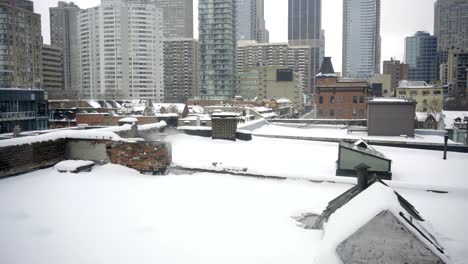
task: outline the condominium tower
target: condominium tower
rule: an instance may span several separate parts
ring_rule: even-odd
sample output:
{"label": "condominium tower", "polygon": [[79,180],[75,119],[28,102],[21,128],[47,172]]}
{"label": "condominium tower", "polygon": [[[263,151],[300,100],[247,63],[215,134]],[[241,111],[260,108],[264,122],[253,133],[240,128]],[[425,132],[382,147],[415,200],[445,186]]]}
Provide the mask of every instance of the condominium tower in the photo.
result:
{"label": "condominium tower", "polygon": [[269,34],[265,27],[264,10],[264,0],[237,0],[237,40],[254,40],[260,43],[269,43]]}
{"label": "condominium tower", "polygon": [[78,34],[78,19],[80,12],[80,8],[73,3],[68,3],[59,1],[58,6],[49,8],[50,20],[50,37],[51,45],[61,48],[63,55],[64,88],[61,95],[71,98],[77,95],[79,83],[79,61]]}
{"label": "condominium tower", "polygon": [[41,60],[42,52],[41,15],[34,13],[34,6],[32,1],[24,0],[0,0],[0,88],[8,88],[12,87],[27,88],[33,88],[37,89],[42,88],[42,69]]}
{"label": "condominium tower", "polygon": [[171,103],[184,103],[188,99],[195,97],[199,94],[199,54],[198,41],[190,38],[175,38],[164,40],[164,96],[164,102]]}
{"label": "condominium tower", "polygon": [[42,47],[42,71],[43,89],[47,91],[49,99],[69,99],[65,92],[64,85],[64,73],[63,52],[61,47],[43,44]]}
{"label": "condominium tower", "polygon": [[439,79],[438,70],[439,67],[437,59],[437,37],[433,36],[426,32],[418,31],[416,34],[405,39],[405,60],[409,67],[409,80],[418,81],[424,81],[428,83],[436,81]]}
{"label": "condominium tower", "polygon": [[315,93],[315,75],[318,74],[319,68],[324,55],[325,36],[321,28],[321,18],[322,16],[321,11],[322,7],[321,0],[288,0],[288,41],[291,46],[308,46],[312,48],[310,61],[311,75],[310,73],[311,79],[306,82],[310,83],[310,87],[305,90],[306,93]]}
{"label": "condominium tower", "polygon": [[237,86],[236,69],[236,6],[237,0],[199,0],[199,37],[201,60],[201,93],[200,95],[202,99],[208,99],[221,100],[234,98]]}
{"label": "condominium tower", "polygon": [[162,101],[164,97],[163,80],[163,50],[161,22],[161,13],[152,0],[102,0],[101,6],[80,11],[79,21],[80,37],[79,36],[80,54],[81,96],[85,98],[95,98],[116,99],[123,98],[150,99],[156,102]]}
{"label": "condominium tower", "polygon": [[193,38],[193,0],[155,0],[158,7],[162,10],[162,14],[163,34],[164,38]]}
{"label": "condominium tower", "polygon": [[344,77],[363,78],[367,78],[380,71],[380,57],[381,53],[380,32],[380,16],[381,0],[343,0],[343,44],[342,73]]}
{"label": "condominium tower", "polygon": [[448,55],[448,50],[452,48],[468,49],[468,0],[437,0],[434,5],[435,12],[434,25],[434,34],[438,39],[437,49],[440,57],[440,63],[446,63]]}

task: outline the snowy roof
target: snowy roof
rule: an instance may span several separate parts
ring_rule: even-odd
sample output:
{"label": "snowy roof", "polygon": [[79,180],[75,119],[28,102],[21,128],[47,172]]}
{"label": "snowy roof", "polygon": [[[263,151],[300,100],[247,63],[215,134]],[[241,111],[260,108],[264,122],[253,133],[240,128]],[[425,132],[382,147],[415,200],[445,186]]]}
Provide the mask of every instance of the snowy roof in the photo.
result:
{"label": "snowy roof", "polygon": [[157,113],[161,113],[161,110],[164,109],[165,111],[169,111],[169,112],[174,110],[178,112],[176,113],[182,114],[186,106],[185,104],[177,103],[173,104],[169,103],[160,103],[158,104],[153,104],[154,106],[154,112]]}
{"label": "snowy roof", "polygon": [[468,111],[443,111],[442,114],[443,120],[445,124],[445,129],[451,129],[454,127],[455,121],[458,117],[459,118],[463,121],[465,117],[468,117]]}
{"label": "snowy roof", "polygon": [[[418,211],[406,200],[402,196],[386,185],[382,181],[377,181],[365,190],[361,192],[357,191],[357,186],[351,189],[329,203],[329,208],[333,207],[333,203],[344,203],[338,205],[338,208],[330,214],[328,220],[323,224],[324,232],[323,240],[327,247],[335,248],[342,242],[351,236],[375,217],[382,212],[387,211],[391,212],[398,220],[402,224],[433,252],[441,258],[446,260],[447,258],[442,247],[432,233],[428,231],[429,227],[425,225],[423,218],[419,215]],[[350,198],[343,197],[349,194]]]}
{"label": "snowy roof", "polygon": [[418,122],[425,122],[429,117],[430,116],[434,117],[435,120],[439,120],[440,113],[432,114],[434,113],[420,112],[416,112],[416,118]]}
{"label": "snowy roof", "polygon": [[285,98],[282,98],[274,100],[278,103],[290,103],[291,101],[289,99]]}
{"label": "snowy roof", "polygon": [[419,88],[423,89],[423,88],[427,89],[436,88],[440,88],[435,86],[427,84],[425,81],[413,81],[403,80],[399,82],[399,87],[398,85],[397,89],[400,88],[419,89]]}
{"label": "snowy roof", "polygon": [[188,106],[189,112],[189,113],[194,114],[203,114],[204,112],[204,108],[202,106],[196,105],[190,105]]}
{"label": "snowy roof", "polygon": [[373,98],[369,99],[369,103],[387,103],[402,104],[411,103],[415,103],[415,101],[411,99],[405,98],[396,98],[386,97],[382,97],[380,98]]}
{"label": "snowy roof", "polygon": [[136,123],[140,121],[136,118],[132,117],[125,117],[127,118],[123,118],[118,121],[119,122],[132,123]]}
{"label": "snowy roof", "polygon": [[212,114],[212,117],[240,117],[242,114],[241,113],[233,112],[216,112]]}
{"label": "snowy roof", "polygon": [[101,108],[101,105],[95,100],[93,100],[89,99],[91,100],[86,100],[86,101],[90,106],[94,108],[99,108],[97,109]]}

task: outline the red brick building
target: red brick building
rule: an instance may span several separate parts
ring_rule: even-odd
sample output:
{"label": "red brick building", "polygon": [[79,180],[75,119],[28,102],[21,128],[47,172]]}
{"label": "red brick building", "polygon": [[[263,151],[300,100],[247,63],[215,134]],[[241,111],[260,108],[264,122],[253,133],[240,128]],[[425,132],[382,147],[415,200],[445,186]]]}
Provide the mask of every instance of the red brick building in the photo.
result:
{"label": "red brick building", "polygon": [[317,114],[317,118],[330,119],[365,119],[367,116],[367,102],[366,98],[371,95],[371,89],[369,84],[367,81],[358,79],[339,79],[334,72],[330,57],[325,57],[321,67],[320,72],[317,76],[316,94],[315,101]]}

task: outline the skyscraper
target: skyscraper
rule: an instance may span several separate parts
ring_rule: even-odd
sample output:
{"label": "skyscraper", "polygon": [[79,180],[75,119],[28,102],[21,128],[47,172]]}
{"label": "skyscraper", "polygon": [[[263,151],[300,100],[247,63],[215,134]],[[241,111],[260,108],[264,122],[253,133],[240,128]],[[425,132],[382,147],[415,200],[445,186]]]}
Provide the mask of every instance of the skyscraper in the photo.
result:
{"label": "skyscraper", "polygon": [[440,63],[444,63],[447,61],[448,51],[450,48],[468,49],[468,20],[467,16],[468,12],[468,0],[437,0],[434,6],[435,11],[434,26],[434,34],[438,39],[437,49],[441,56]]}
{"label": "skyscraper", "polygon": [[343,0],[343,46],[342,73],[344,77],[365,78],[369,77],[376,73],[380,73],[380,57],[381,53],[380,32],[380,16],[381,0]]}
{"label": "skyscraper", "polygon": [[80,67],[81,81],[80,90],[82,98],[92,98],[115,99],[123,98],[150,99],[156,102],[162,101],[164,97],[163,80],[163,52],[161,20],[161,13],[152,0],[102,0],[101,6],[80,11],[79,19]]}
{"label": "skyscraper", "polygon": [[181,39],[168,39],[164,40],[164,102],[171,103],[184,103],[186,100],[198,95],[199,91],[199,49],[197,40],[193,39],[179,38]]}
{"label": "skyscraper", "polygon": [[230,99],[234,98],[237,86],[236,69],[236,4],[237,0],[199,0],[199,37],[201,60],[201,99]]}
{"label": "skyscraper", "polygon": [[58,6],[49,8],[50,16],[50,35],[51,45],[59,47],[62,49],[63,56],[64,86],[63,95],[69,97],[75,97],[78,90],[79,80],[79,60],[78,37],[78,17],[81,9],[73,3],[68,3],[59,1]]}
{"label": "skyscraper", "polygon": [[237,0],[237,40],[254,40],[260,43],[267,43],[269,39],[268,33],[265,27],[264,10],[264,0]]}
{"label": "skyscraper", "polygon": [[56,46],[42,44],[42,71],[43,89],[47,91],[49,99],[67,99],[69,98],[64,91],[64,75],[63,52],[61,48]]}
{"label": "skyscraper", "polygon": [[193,38],[193,0],[155,0],[158,7],[162,9],[162,13],[163,33],[164,38]]}
{"label": "skyscraper", "polygon": [[392,91],[397,87],[398,87],[400,81],[403,80],[408,80],[409,76],[408,70],[409,72],[408,64],[402,63],[398,60],[394,60],[393,57],[391,60],[383,62],[383,74],[387,74],[391,76],[391,83],[392,81],[391,87]]}
{"label": "skyscraper", "polygon": [[321,28],[321,0],[288,0],[288,41],[291,46],[308,46],[312,48],[310,61],[311,77],[307,82],[309,86],[305,91],[306,94],[315,93],[315,76],[318,72],[324,53],[321,49],[325,44],[325,38],[324,33]]}
{"label": "skyscraper", "polygon": [[432,36],[426,32],[419,31],[413,36],[405,38],[405,60],[409,67],[409,80],[420,81],[424,81],[428,83],[439,80],[438,71],[439,66],[437,60],[437,36]]}
{"label": "skyscraper", "polygon": [[24,88],[33,88],[37,89],[42,88],[42,52],[41,15],[34,13],[34,6],[32,1],[26,0],[0,0],[0,27],[2,31],[0,35],[0,87],[5,88],[15,87]]}

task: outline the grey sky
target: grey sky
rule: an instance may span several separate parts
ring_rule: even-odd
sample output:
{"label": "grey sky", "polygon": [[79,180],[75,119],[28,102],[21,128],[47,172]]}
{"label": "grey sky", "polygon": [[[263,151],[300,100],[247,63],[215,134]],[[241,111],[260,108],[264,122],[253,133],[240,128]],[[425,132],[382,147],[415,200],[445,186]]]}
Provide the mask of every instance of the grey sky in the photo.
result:
{"label": "grey sky", "polygon": [[[423,30],[433,33],[434,4],[435,0],[382,0],[381,30],[382,42],[382,61],[393,57],[402,60],[404,55],[404,38],[413,34],[419,30]],[[341,71],[342,21],[342,4],[343,0],[323,0],[322,19],[322,26],[326,32],[326,55],[331,56],[334,64],[335,71]],[[267,27],[270,32],[270,42],[287,42],[287,4],[288,0],[265,0],[266,23]],[[45,43],[50,43],[49,20],[49,16],[48,7],[57,6],[58,0],[34,0],[35,4],[35,10],[42,15],[42,29]],[[74,0],[75,3],[82,8],[87,8],[95,6],[99,4],[100,0]],[[194,0],[194,15],[195,21],[194,25],[195,29],[194,33],[197,37],[197,8],[198,0]]]}

